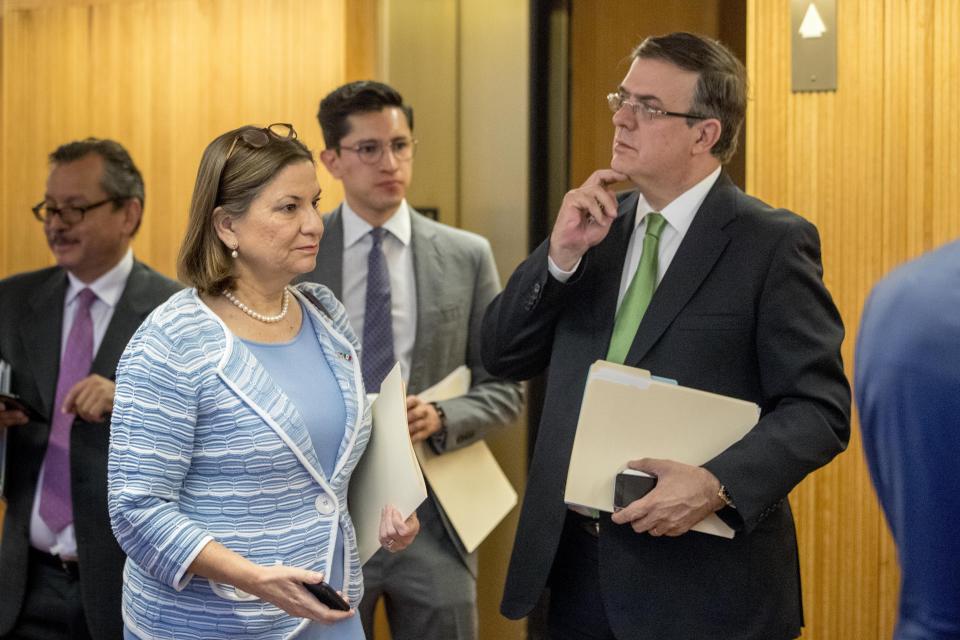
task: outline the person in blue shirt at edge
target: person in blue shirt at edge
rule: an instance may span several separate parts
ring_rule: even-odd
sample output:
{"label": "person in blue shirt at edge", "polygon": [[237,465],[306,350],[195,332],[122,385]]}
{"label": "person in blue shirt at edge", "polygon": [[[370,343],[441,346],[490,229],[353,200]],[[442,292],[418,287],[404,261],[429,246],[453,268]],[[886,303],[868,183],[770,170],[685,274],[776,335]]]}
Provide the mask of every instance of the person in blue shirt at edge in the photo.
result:
{"label": "person in blue shirt at edge", "polygon": [[[154,311],[135,334],[119,362],[108,468],[110,514],[114,533],[128,557],[123,588],[123,615],[126,638],[282,639],[287,638],[358,640],[364,638],[355,608],[364,593],[354,530],[347,508],[348,482],[370,436],[370,414],[357,355],[357,341],[341,305],[325,286],[289,283],[313,269],[324,225],[316,208],[320,194],[313,157],[288,124],[246,126],[220,135],[204,150],[178,264],[179,278],[194,287],[180,292]],[[379,534],[383,546],[395,552],[410,544],[420,527],[414,513],[406,522],[392,506],[384,510]],[[342,593],[352,609],[343,613],[324,606],[302,585],[323,580]]]}
{"label": "person in blue shirt at edge", "polygon": [[870,472],[895,542],[902,571],[898,618],[894,640],[960,640],[960,545],[955,528],[960,517],[960,241],[955,241],[897,268],[876,285],[866,304],[857,341],[854,382],[864,448]]}

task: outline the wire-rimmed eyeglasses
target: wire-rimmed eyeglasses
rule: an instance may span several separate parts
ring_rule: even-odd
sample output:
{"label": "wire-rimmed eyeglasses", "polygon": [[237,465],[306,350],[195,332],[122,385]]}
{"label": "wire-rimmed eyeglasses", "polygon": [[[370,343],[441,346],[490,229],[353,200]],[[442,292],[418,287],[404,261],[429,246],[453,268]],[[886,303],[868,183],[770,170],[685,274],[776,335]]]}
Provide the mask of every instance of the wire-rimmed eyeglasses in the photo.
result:
{"label": "wire-rimmed eyeglasses", "polygon": [[269,142],[271,137],[278,140],[291,140],[297,138],[297,134],[291,123],[274,123],[262,128],[253,128],[245,130],[235,137],[225,157],[225,161],[229,159],[235,150],[238,141],[241,141],[249,147],[256,149],[266,146]]}
{"label": "wire-rimmed eyeglasses", "polygon": [[353,151],[361,161],[367,164],[377,164],[383,156],[384,151],[388,146],[394,158],[400,161],[410,161],[414,156],[417,140],[408,138],[397,138],[387,143],[377,140],[362,141],[352,146],[338,146],[337,149],[341,151]]}
{"label": "wire-rimmed eyeglasses", "polygon": [[32,207],[31,209],[36,219],[42,223],[47,224],[54,216],[59,216],[63,224],[70,226],[80,223],[83,219],[86,213],[91,210],[109,203],[118,203],[123,199],[112,198],[108,198],[88,205],[71,205],[59,207],[48,205],[45,200]]}
{"label": "wire-rimmed eyeglasses", "polygon": [[609,107],[613,113],[617,113],[622,107],[626,106],[636,115],[642,117],[646,120],[650,121],[660,117],[679,117],[700,120],[708,119],[709,116],[695,114],[674,112],[662,110],[642,102],[630,102],[625,95],[615,92],[607,95],[607,101]]}

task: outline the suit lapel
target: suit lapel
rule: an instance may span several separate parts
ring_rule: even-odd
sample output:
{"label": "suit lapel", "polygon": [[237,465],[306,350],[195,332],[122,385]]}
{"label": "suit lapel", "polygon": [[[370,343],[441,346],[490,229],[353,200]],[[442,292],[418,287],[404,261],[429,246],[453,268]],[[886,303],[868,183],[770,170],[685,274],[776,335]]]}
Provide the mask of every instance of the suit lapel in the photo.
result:
{"label": "suit lapel", "polygon": [[20,328],[21,336],[26,353],[33,354],[28,363],[33,373],[32,377],[36,382],[39,394],[43,402],[44,415],[52,416],[54,398],[59,367],[61,340],[63,324],[64,298],[68,283],[66,273],[63,269],[57,269],[50,278],[41,285],[29,303],[30,311],[24,315]]}
{"label": "suit lapel", "polygon": [[[338,449],[336,463],[330,480],[337,479],[349,458],[364,418],[363,412],[366,408],[366,403],[361,401],[362,375],[356,352],[348,339],[336,330],[328,315],[316,309],[312,302],[297,289],[296,294],[313,319],[315,335],[319,343],[339,385],[345,408],[345,430]],[[306,317],[304,322],[311,322]]]}
{"label": "suit lapel", "polygon": [[328,287],[338,299],[342,299],[344,238],[342,210],[342,204],[324,218],[324,232],[317,258],[316,266],[313,272],[301,280],[320,283]]}
{"label": "suit lapel", "polygon": [[103,339],[92,363],[91,372],[112,380],[116,373],[115,367],[130,338],[136,331],[145,318],[156,304],[150,301],[149,271],[139,262],[135,261],[122,294],[118,301]]}
{"label": "suit lapel", "polygon": [[443,270],[443,263],[440,244],[436,241],[435,232],[430,223],[411,207],[411,249],[413,257],[417,306],[416,313],[417,321],[409,384],[410,389],[424,389],[435,381],[425,380],[426,364],[430,362],[429,351],[432,328],[427,326],[424,320],[430,316],[430,311],[440,306],[442,302],[441,298]]}
{"label": "suit lapel", "polygon": [[726,175],[722,173],[698,211],[663,279],[657,287],[624,364],[636,367],[692,297],[710,272],[729,242],[729,236],[722,230],[736,215],[734,198],[735,188]]}

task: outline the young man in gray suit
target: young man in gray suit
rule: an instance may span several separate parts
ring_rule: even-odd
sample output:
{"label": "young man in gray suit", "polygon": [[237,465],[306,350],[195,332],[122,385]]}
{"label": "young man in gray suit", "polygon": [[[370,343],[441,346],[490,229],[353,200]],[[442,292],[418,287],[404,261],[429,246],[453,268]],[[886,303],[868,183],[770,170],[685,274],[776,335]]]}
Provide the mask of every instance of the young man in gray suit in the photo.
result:
{"label": "young man in gray suit", "polygon": [[[552,640],[596,639],[615,640],[785,640],[799,636],[803,622],[795,527],[787,496],[795,485],[844,449],[850,436],[850,395],[840,356],[844,325],[823,281],[818,230],[803,218],[745,195],[721,169],[734,152],[746,108],[746,71],[722,44],[692,34],[678,33],[645,39],[634,52],[629,72],[607,97],[614,125],[611,163],[564,196],[551,236],[516,271],[486,315],[483,332],[483,362],[496,373],[522,380],[549,371],[547,392],[501,609],[510,619],[525,616],[549,587],[548,623]],[[752,401],[762,408],[758,424],[742,439],[699,467],[655,458],[628,461],[631,467],[659,477],[655,489],[617,513],[592,513],[562,502],[584,384],[591,364],[600,359],[642,368],[690,387]],[[730,540],[689,530],[713,511],[737,532]],[[626,179],[637,188],[617,198],[609,186]]]}
{"label": "young man in gray suit", "polygon": [[[361,363],[367,392],[374,392],[397,360],[408,388],[408,419],[413,442],[426,440],[440,454],[474,443],[494,428],[511,423],[521,409],[520,386],[491,377],[480,364],[479,329],[484,310],[501,288],[489,243],[477,235],[439,224],[417,213],[404,198],[411,180],[415,141],[412,136],[412,111],[394,89],[379,82],[361,81],[341,86],[322,100],[318,116],[326,146],[320,157],[327,170],[344,185],[345,201],[326,217],[316,270],[305,279],[326,284],[343,302],[362,344]],[[360,608],[367,637],[373,638],[373,612],[379,597],[384,597],[393,640],[418,639],[467,640],[477,638],[476,589],[476,554],[466,554],[433,494],[418,510],[422,532],[405,552],[393,555],[379,552],[364,566],[365,596]],[[416,395],[462,365],[470,367],[473,385],[464,396],[437,403],[423,403]]]}
{"label": "young man in gray suit", "polygon": [[12,392],[41,414],[36,420],[0,402],[0,428],[8,431],[6,496],[8,503],[0,552],[0,639],[120,639],[122,635],[120,604],[124,556],[111,532],[106,501],[106,466],[116,364],[130,337],[152,310],[181,287],[134,259],[129,245],[141,222],[144,198],[143,179],[126,150],[115,141],[91,139],[65,144],[50,155],[51,168],[43,200],[32,211],[41,224],[58,266],[16,275],[0,282],[0,358],[12,367]]}

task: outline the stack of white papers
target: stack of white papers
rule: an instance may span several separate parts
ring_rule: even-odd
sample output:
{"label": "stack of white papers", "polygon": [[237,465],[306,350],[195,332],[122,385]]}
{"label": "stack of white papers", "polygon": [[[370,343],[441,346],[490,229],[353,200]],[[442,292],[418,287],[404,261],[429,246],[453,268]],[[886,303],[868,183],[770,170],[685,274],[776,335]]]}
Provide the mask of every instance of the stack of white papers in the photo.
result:
{"label": "stack of white papers", "polygon": [[409,517],[427,497],[426,485],[411,445],[407,420],[406,400],[399,362],[385,378],[372,406],[372,429],[369,443],[351,478],[349,492],[349,509],[356,531],[361,564],[366,563],[380,547],[379,528],[382,509],[387,505],[395,506],[404,518]]}
{"label": "stack of white papers", "polygon": [[[356,528],[361,563],[365,563],[380,549],[379,534],[380,513],[384,505],[392,504],[407,518],[427,497],[425,476],[467,552],[473,552],[517,503],[516,493],[488,447],[483,441],[438,456],[426,442],[411,444],[407,419],[406,401],[400,368],[398,363],[381,385],[380,394],[371,397],[373,422],[370,442],[352,477],[349,492],[350,512]],[[463,395],[469,390],[471,379],[469,369],[460,367],[440,382],[417,396],[424,402],[438,402]]]}

